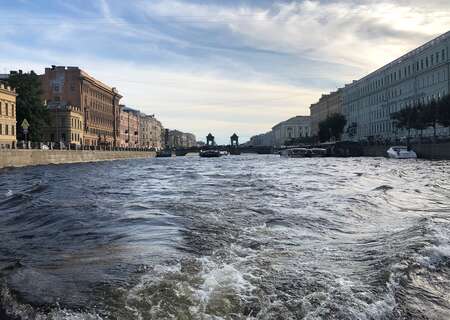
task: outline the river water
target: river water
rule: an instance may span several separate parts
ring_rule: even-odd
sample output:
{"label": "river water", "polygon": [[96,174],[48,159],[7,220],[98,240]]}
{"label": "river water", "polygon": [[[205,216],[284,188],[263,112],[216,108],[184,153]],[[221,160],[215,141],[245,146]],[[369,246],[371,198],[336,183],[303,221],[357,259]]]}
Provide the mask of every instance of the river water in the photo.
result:
{"label": "river water", "polygon": [[243,155],[209,159],[186,157],[33,167],[0,171],[0,319],[348,319],[450,319],[450,162],[398,161],[380,158],[316,159],[287,159],[276,156]]}

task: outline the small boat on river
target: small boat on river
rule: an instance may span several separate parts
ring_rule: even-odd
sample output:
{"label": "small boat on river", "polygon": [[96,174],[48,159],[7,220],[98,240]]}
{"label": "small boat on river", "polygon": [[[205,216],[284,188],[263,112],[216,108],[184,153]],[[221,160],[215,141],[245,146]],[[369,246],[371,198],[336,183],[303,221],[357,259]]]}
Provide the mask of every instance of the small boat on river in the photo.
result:
{"label": "small boat on river", "polygon": [[327,156],[327,149],[321,148],[312,148],[307,150],[310,152],[308,153],[307,157],[323,157]]}
{"label": "small boat on river", "polygon": [[289,149],[286,149],[281,151],[280,154],[282,157],[295,158],[302,158],[307,157],[309,150],[305,148],[293,148]]}
{"label": "small boat on river", "polygon": [[161,150],[157,152],[156,156],[158,157],[162,157],[166,158],[167,157],[171,157],[175,156],[175,152],[171,150]]}
{"label": "small boat on river", "polygon": [[387,150],[387,154],[388,158],[397,159],[417,159],[417,154],[411,149],[406,146],[393,146]]}
{"label": "small boat on river", "polygon": [[221,151],[212,149],[213,150],[201,150],[199,154],[200,157],[209,158],[217,157],[221,157],[222,155]]}

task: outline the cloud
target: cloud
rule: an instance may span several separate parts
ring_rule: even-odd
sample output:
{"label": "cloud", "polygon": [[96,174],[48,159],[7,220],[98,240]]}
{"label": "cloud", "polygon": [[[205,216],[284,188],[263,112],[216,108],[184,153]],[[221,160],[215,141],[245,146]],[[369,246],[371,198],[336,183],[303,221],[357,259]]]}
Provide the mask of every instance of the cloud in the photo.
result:
{"label": "cloud", "polygon": [[273,125],[292,116],[308,113],[308,106],[325,93],[372,71],[447,30],[441,28],[450,25],[450,10],[447,0],[428,0],[425,4],[422,0],[341,1],[212,1],[162,0],[140,1],[98,0],[90,2],[74,0],[70,3],[65,1],[47,1],[53,4],[50,11],[47,6],[39,11],[37,1],[5,8],[8,14],[0,34],[0,51],[15,53],[0,56],[0,70],[21,69],[42,72],[44,67],[54,64],[79,66],[100,80],[118,88],[124,96],[123,102],[158,116],[166,127],[189,131],[203,137],[210,131],[224,143],[234,131],[243,137],[269,130]]}
{"label": "cloud", "polygon": [[450,25],[450,9],[449,5],[440,7],[422,6],[422,2],[402,1],[401,3],[394,1],[356,1],[322,2],[309,0],[286,2],[275,2],[272,6],[264,8],[252,7],[226,7],[214,5],[188,3],[175,0],[163,0],[148,2],[145,6],[148,11],[163,18],[172,19],[176,22],[201,28],[210,29],[212,24],[221,26],[242,37],[248,45],[260,49],[288,53],[315,60],[355,66],[366,71],[380,66],[421,43],[446,31],[441,27]]}

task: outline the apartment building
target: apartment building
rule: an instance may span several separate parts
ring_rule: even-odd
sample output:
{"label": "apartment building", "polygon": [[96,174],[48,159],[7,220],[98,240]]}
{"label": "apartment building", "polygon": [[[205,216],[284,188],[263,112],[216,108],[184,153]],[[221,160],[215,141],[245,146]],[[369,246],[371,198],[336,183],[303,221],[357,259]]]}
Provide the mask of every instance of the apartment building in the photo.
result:
{"label": "apartment building", "polygon": [[[405,136],[407,132],[396,129],[390,117],[392,113],[419,102],[426,103],[436,100],[449,93],[450,89],[449,75],[450,71],[449,49],[450,43],[450,31],[437,38],[410,52],[359,80],[347,85],[342,89],[343,95],[343,112],[347,119],[347,126],[344,138],[348,140],[364,140],[392,138]],[[448,135],[448,129],[440,128],[436,132],[440,135]],[[433,130],[429,129],[421,133],[425,136],[433,136]]]}

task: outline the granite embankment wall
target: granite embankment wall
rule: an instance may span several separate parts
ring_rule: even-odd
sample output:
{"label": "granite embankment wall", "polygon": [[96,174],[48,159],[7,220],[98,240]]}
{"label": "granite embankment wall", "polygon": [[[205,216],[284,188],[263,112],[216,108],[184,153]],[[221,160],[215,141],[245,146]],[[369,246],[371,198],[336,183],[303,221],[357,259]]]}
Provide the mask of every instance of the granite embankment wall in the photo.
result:
{"label": "granite embankment wall", "polygon": [[18,167],[40,165],[74,163],[91,162],[126,159],[141,158],[148,158],[156,156],[155,152],[133,151],[96,151],[54,150],[0,150],[0,168],[11,167]]}
{"label": "granite embankment wall", "polygon": [[[433,144],[413,144],[412,148],[417,154],[419,158],[441,160],[450,160],[450,143],[437,143]],[[374,156],[376,157],[381,156],[386,156],[386,152],[389,146],[382,146],[377,145],[373,146],[363,146],[363,156]]]}

